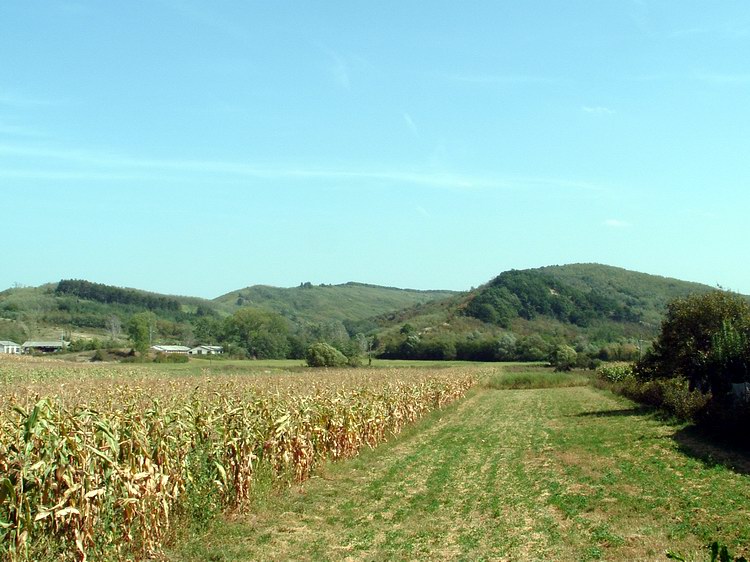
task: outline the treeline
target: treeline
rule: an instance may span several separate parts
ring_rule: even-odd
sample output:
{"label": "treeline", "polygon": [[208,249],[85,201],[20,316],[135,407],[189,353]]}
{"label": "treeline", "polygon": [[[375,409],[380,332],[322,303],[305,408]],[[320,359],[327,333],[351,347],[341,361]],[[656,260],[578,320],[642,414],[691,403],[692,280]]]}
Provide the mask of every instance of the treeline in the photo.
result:
{"label": "treeline", "polygon": [[584,291],[555,279],[552,275],[536,270],[512,270],[503,273],[477,292],[465,309],[466,314],[485,322],[509,329],[512,320],[519,317],[529,320],[541,315],[548,316],[583,327],[588,326],[594,319],[607,319],[624,322],[639,322],[642,314],[627,305],[597,290]]}
{"label": "treeline", "polygon": [[129,305],[143,308],[153,311],[179,312],[181,308],[180,302],[170,297],[149,294],[144,292],[81,280],[60,280],[54,293],[58,295],[71,295],[80,298],[108,304],[116,304]]}
{"label": "treeline", "polygon": [[499,335],[481,334],[463,334],[446,332],[434,335],[417,331],[407,322],[397,334],[379,342],[379,356],[386,359],[496,361],[548,361],[560,346],[570,347],[576,354],[576,366],[584,368],[595,367],[598,361],[633,361],[638,359],[640,351],[636,344],[628,341],[612,342],[599,346],[589,343],[584,337],[572,342],[560,337],[544,337],[538,333],[522,336],[507,332]]}
{"label": "treeline", "polygon": [[223,345],[230,356],[245,358],[270,359],[304,359],[310,346],[317,343],[327,343],[348,358],[362,354],[368,347],[367,340],[372,344],[372,339],[368,340],[361,334],[350,334],[342,322],[336,321],[313,323],[293,323],[277,313],[250,307],[244,307],[225,319],[212,316],[197,317],[192,324],[194,340],[203,343],[213,343]]}

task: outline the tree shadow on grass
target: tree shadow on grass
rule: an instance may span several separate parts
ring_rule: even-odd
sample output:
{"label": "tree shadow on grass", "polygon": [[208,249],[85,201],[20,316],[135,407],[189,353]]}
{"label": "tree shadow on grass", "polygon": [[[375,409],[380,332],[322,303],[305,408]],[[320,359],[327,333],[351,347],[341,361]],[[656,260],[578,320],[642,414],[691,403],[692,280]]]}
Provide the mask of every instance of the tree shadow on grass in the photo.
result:
{"label": "tree shadow on grass", "polygon": [[583,412],[574,415],[577,417],[616,417],[635,416],[654,415],[654,411],[653,408],[646,406],[633,406],[635,407],[607,410]]}
{"label": "tree shadow on grass", "polygon": [[740,474],[750,475],[750,450],[745,446],[740,445],[714,431],[704,430],[694,426],[688,426],[675,432],[673,438],[676,442],[680,451],[684,454],[700,461],[708,468],[719,466],[726,468]]}
{"label": "tree shadow on grass", "polygon": [[646,405],[637,405],[627,408],[577,413],[574,417],[599,418],[611,418],[633,416],[644,416],[659,420],[667,424],[674,424],[678,426],[671,437],[678,445],[678,450],[685,455],[700,461],[708,468],[720,466],[741,474],[750,475],[750,449],[717,432],[700,428],[693,425],[682,427],[683,423],[666,413],[656,408]]}

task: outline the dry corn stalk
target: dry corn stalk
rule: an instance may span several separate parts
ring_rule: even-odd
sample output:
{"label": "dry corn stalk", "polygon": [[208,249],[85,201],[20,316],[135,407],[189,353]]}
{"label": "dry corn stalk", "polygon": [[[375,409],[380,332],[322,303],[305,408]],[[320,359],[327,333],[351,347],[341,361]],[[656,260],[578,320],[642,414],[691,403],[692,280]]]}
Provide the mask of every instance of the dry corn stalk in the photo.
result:
{"label": "dry corn stalk", "polygon": [[[452,372],[404,377],[363,376],[346,386],[334,378],[327,382],[289,382],[280,377],[264,387],[244,386],[236,380],[212,382],[204,377],[188,381],[201,383],[185,394],[185,380],[160,379],[157,385],[148,376],[138,372],[129,383],[116,378],[87,395],[80,394],[85,382],[77,385],[78,391],[61,387],[55,396],[39,399],[23,393],[8,393],[0,411],[0,552],[8,561],[29,560],[48,555],[68,560],[142,558],[153,555],[168,534],[175,513],[180,513],[196,494],[210,494],[221,507],[243,507],[251,498],[255,475],[261,463],[278,476],[304,480],[321,460],[351,457],[364,446],[373,447],[427,412],[461,397],[474,381],[473,374]],[[76,369],[57,373],[52,366],[40,375],[35,365],[37,379],[64,386]],[[18,381],[3,363],[0,380]]]}

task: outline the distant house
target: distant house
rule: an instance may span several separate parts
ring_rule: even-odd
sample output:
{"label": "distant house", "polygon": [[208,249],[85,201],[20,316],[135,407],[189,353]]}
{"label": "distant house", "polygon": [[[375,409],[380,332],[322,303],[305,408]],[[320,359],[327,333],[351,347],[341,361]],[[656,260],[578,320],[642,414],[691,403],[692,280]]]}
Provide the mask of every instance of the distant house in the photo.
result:
{"label": "distant house", "polygon": [[194,355],[215,355],[223,353],[223,347],[221,346],[201,345],[190,349],[189,354]]}
{"label": "distant house", "polygon": [[17,354],[21,353],[21,346],[15,342],[9,341],[0,341],[0,353],[7,354]]}
{"label": "distant house", "polygon": [[59,340],[55,341],[27,341],[22,344],[22,352],[26,354],[31,353],[52,353],[64,350],[69,345],[65,342]]}
{"label": "distant house", "polygon": [[158,353],[173,354],[187,354],[190,352],[190,348],[186,346],[178,345],[153,345],[150,349]]}

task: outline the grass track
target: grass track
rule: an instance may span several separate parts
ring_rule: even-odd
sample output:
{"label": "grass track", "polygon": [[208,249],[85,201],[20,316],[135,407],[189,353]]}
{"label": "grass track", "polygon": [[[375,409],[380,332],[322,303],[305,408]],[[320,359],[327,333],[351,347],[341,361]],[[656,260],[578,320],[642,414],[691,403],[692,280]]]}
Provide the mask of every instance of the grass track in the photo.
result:
{"label": "grass track", "polygon": [[684,453],[674,436],[681,428],[665,424],[627,402],[587,387],[522,390],[478,389],[462,402],[430,416],[389,443],[352,460],[327,466],[325,472],[301,486],[262,496],[252,514],[217,520],[207,531],[168,554],[169,559],[193,561],[312,560],[666,560],[664,550],[673,549],[693,560],[707,560],[702,546],[715,539],[728,544],[739,555],[750,542],[750,477],[745,473],[705,463]]}

